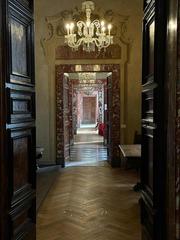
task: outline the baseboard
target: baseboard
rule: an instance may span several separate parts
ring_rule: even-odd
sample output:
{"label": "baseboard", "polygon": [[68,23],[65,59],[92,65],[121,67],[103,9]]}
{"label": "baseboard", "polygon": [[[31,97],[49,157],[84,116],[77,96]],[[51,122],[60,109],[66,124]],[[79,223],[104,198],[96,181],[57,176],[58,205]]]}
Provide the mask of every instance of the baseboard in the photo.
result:
{"label": "baseboard", "polygon": [[64,158],[58,158],[56,161],[56,165],[60,165],[63,169],[65,166],[65,162]]}
{"label": "baseboard", "polygon": [[42,163],[38,164],[39,169],[40,168],[46,167],[50,167],[53,166],[51,167],[55,166],[59,166],[59,164],[53,163]]}
{"label": "baseboard", "polygon": [[47,165],[49,166],[45,165],[40,167],[39,167],[36,172],[37,174],[42,173],[44,173],[56,171],[60,171],[61,167],[62,166],[56,165]]}

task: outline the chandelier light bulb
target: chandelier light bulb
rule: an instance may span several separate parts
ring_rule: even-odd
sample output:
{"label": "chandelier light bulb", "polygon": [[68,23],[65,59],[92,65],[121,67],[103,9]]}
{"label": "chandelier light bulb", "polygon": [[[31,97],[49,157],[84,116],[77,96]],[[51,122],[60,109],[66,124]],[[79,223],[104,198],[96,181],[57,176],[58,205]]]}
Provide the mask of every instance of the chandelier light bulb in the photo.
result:
{"label": "chandelier light bulb", "polygon": [[105,23],[104,21],[101,21],[101,26],[104,27]]}
{"label": "chandelier light bulb", "polygon": [[70,26],[70,30],[72,31],[74,27],[74,23],[71,23]]}
{"label": "chandelier light bulb", "polygon": [[[110,33],[112,26],[111,24],[107,25],[107,28],[104,20],[100,21],[97,19],[91,21],[91,17],[92,11],[94,11],[95,6],[94,2],[90,1],[86,1],[82,3],[82,10],[85,11],[86,15],[86,21],[78,21],[75,25],[73,22],[66,24],[67,34],[66,36],[65,34],[65,43],[74,50],[78,50],[78,49],[81,45],[83,50],[88,52],[95,51],[97,48],[99,52],[101,49],[105,49],[112,44],[113,44],[113,37]],[[108,33],[106,33],[106,28],[108,31]],[[77,31],[76,33],[76,29],[77,27]]]}
{"label": "chandelier light bulb", "polygon": [[112,25],[110,24],[108,24],[108,30],[111,30],[112,29]]}
{"label": "chandelier light bulb", "polygon": [[70,34],[73,34],[74,23],[71,23],[70,26]]}
{"label": "chandelier light bulb", "polygon": [[69,29],[70,31],[70,24],[66,24],[67,34],[68,36],[70,34]]}
{"label": "chandelier light bulb", "polygon": [[108,32],[109,36],[112,28],[112,25],[110,24],[108,24]]}
{"label": "chandelier light bulb", "polygon": [[102,27],[102,32],[105,33],[106,28],[104,27]]}

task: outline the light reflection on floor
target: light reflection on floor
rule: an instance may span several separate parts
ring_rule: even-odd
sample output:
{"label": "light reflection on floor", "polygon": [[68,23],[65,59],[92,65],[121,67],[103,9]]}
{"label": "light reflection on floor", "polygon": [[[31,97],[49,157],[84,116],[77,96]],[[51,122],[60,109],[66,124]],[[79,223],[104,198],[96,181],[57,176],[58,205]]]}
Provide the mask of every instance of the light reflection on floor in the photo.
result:
{"label": "light reflection on floor", "polygon": [[98,135],[98,131],[95,130],[94,125],[93,127],[89,127],[85,128],[85,127],[78,129],[78,133],[75,137],[75,142],[73,146],[71,148],[70,152],[71,158],[70,156],[70,161],[66,162],[66,167],[79,166],[105,166],[108,164],[107,161],[107,149],[103,144],[103,137]]}

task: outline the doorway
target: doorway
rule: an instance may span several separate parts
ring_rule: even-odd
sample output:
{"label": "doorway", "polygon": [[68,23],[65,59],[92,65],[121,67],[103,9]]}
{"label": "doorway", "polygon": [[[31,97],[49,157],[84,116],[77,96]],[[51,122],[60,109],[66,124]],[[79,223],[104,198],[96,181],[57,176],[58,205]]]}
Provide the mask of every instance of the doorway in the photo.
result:
{"label": "doorway", "polygon": [[[107,159],[112,166],[117,166],[119,163],[119,152],[118,147],[120,136],[120,88],[119,84],[120,70],[120,66],[115,64],[113,65],[109,64],[101,65],[85,65],[57,65],[56,68],[56,139],[57,139],[56,143],[57,163],[65,167],[66,162],[70,160],[70,149],[74,142],[74,137],[77,133],[78,128],[87,123],[96,125],[98,120],[98,131],[99,135],[103,136],[103,143],[107,148]],[[91,109],[91,113],[85,109],[89,110],[90,106],[96,110]],[[89,116],[86,116],[86,111],[88,112]],[[88,101],[91,97],[93,100]]]}
{"label": "doorway", "polygon": [[[102,72],[77,72],[65,73],[66,77],[68,76],[69,86],[69,97],[64,98],[64,109],[71,115],[67,116],[70,122],[72,118],[72,129],[68,128],[65,134],[69,136],[69,156],[67,151],[65,166],[91,166],[97,166],[106,164],[108,160],[107,150],[106,131],[107,126],[105,115],[108,110],[104,108],[106,101],[105,96],[105,92],[107,87],[108,77],[112,73]],[[68,111],[68,106],[71,106],[72,110]],[[63,90],[66,92],[67,87]]]}
{"label": "doorway", "polygon": [[96,101],[97,103],[96,97],[92,96],[93,97],[89,97],[85,96],[87,97],[83,97],[83,115],[82,124],[95,124],[96,120]]}

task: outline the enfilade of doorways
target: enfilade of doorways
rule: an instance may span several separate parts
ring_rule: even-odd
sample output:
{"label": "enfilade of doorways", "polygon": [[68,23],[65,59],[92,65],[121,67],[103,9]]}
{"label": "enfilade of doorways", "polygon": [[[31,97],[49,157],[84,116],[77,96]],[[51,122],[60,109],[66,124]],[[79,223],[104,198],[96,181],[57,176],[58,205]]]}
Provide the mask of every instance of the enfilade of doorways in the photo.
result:
{"label": "enfilade of doorways", "polygon": [[66,167],[77,166],[101,166],[106,165],[108,160],[107,151],[105,125],[106,118],[107,112],[107,76],[111,73],[103,72],[85,72],[81,73],[75,72],[77,73],[69,73],[69,78],[72,83],[72,105],[73,127],[73,142],[70,148],[70,157],[66,163]]}
{"label": "enfilade of doorways", "polygon": [[[98,100],[96,94],[93,95],[93,89],[87,87],[80,90],[82,105],[79,106],[79,116],[77,111],[78,107],[73,108],[75,102],[77,106],[77,99],[73,99],[72,110],[78,121],[72,121],[73,126],[76,123],[73,134],[73,143],[70,149],[70,159],[65,161],[65,169],[61,169],[56,175],[49,192],[39,209],[37,223],[37,240],[48,239],[49,236],[56,238],[59,236],[73,240],[78,239],[87,235],[87,239],[94,239],[99,229],[96,225],[100,226],[101,231],[99,233],[103,238],[111,239],[110,237],[126,239],[131,239],[129,235],[129,223],[132,227],[133,235],[133,240],[140,240],[140,225],[138,199],[140,194],[133,191],[133,187],[138,179],[136,171],[127,171],[119,169],[112,169],[108,163],[107,146],[107,133],[102,131],[102,123],[106,121],[101,121],[96,114],[92,121],[92,115],[88,116],[86,111],[83,117],[83,96],[86,100],[84,101],[85,105],[89,102],[88,111],[91,104],[90,98]],[[105,100],[103,95],[102,100],[104,109],[102,119],[109,117],[106,115],[108,108],[107,95]],[[121,204],[115,204],[120,207],[118,210],[113,207],[117,198],[117,194],[119,194],[118,200]],[[93,219],[97,219],[95,225],[91,223],[91,217],[87,218],[93,211]],[[55,212],[62,213],[60,218],[56,214]],[[69,79],[70,73],[67,74],[65,80]],[[68,111],[69,104],[66,103],[65,107]],[[71,229],[72,234],[69,236],[68,229]],[[65,92],[67,99],[67,84]],[[117,228],[117,217],[119,226]],[[116,214],[117,211],[123,214]],[[99,112],[97,103],[97,112]],[[66,200],[63,196],[67,196]],[[89,230],[86,229],[87,224]],[[100,204],[103,207],[99,208]],[[47,217],[52,215],[52,218]],[[101,195],[102,197],[97,199]],[[76,204],[76,210],[74,207]],[[47,226],[45,230],[44,226]],[[107,188],[109,183],[109,188]]]}
{"label": "enfilade of doorways", "polygon": [[[66,160],[65,165],[66,167],[79,166],[110,166],[108,162],[108,150],[107,152],[108,133],[105,128],[105,124],[108,119],[108,87],[110,86],[112,73],[109,71],[114,70],[114,77],[116,80],[119,72],[118,66],[110,65],[99,65],[99,69],[94,72],[93,71],[89,72],[84,71],[82,72],[76,72],[65,74],[66,79],[62,79],[67,81],[67,75],[71,80],[71,84],[73,82],[76,87],[74,92],[78,92],[86,99],[90,97],[95,97],[97,102],[96,109],[96,113],[94,116],[93,122],[78,122],[77,128],[73,127],[76,130],[73,135],[74,139],[73,144],[70,149],[70,159]],[[57,174],[57,167],[47,167],[38,171],[38,184],[37,209],[39,208],[51,186]],[[64,89],[59,95],[63,96],[66,95],[67,102],[63,104],[62,109],[67,110],[63,112],[69,112],[69,99],[68,94],[67,84],[63,84],[61,90]],[[77,105],[77,98],[72,98],[73,125],[77,124],[73,117],[78,115],[76,111],[78,108],[73,105]],[[91,69],[97,68],[97,66],[91,65],[81,65],[82,69],[86,68],[88,69],[93,68]],[[66,64],[67,69],[72,68],[73,65],[68,66],[68,68]],[[106,69],[106,72],[99,70],[101,69]],[[83,94],[82,94],[81,90],[84,90]],[[63,67],[59,69],[64,69],[64,64]],[[81,74],[81,79],[78,78]],[[95,76],[92,78],[93,74]]]}

